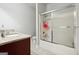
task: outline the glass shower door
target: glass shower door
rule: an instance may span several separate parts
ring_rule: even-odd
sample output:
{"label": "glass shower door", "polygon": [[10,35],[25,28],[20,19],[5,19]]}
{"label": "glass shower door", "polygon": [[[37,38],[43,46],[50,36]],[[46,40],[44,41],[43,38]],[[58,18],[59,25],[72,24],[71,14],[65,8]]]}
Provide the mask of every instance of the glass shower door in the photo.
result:
{"label": "glass shower door", "polygon": [[52,17],[51,15],[52,19],[52,23],[53,35],[53,43],[54,43],[67,46],[70,47],[72,47],[73,49],[74,45],[74,7],[72,6],[61,10],[59,10],[52,12]]}

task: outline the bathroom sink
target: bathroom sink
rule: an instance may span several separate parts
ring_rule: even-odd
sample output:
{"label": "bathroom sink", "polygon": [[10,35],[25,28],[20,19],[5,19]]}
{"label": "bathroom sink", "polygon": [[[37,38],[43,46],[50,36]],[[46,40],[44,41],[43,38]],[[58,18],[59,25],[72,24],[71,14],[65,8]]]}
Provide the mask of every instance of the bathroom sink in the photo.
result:
{"label": "bathroom sink", "polygon": [[6,35],[6,37],[15,37],[20,35],[22,34],[9,34],[11,35]]}
{"label": "bathroom sink", "polygon": [[5,37],[17,36],[18,36],[18,34],[14,34],[12,35],[8,35]]}

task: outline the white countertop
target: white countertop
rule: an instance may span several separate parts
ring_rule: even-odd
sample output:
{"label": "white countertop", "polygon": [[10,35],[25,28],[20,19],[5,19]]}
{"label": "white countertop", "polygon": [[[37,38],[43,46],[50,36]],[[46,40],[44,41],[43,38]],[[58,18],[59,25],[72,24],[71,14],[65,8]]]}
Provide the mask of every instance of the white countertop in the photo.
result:
{"label": "white countertop", "polygon": [[13,35],[9,35],[4,38],[1,38],[0,36],[0,46],[3,45],[13,42],[20,40],[23,40],[23,38],[27,38],[31,37],[31,35],[23,34],[15,34]]}

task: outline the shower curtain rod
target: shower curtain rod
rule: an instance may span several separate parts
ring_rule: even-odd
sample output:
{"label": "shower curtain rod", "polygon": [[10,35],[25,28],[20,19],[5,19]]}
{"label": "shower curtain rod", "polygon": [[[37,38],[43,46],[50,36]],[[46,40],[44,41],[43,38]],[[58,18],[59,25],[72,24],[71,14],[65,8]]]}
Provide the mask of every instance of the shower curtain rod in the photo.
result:
{"label": "shower curtain rod", "polygon": [[57,11],[65,9],[70,7],[74,7],[75,5],[72,4],[70,5],[60,9],[53,10],[42,13],[40,14],[42,15],[46,14]]}

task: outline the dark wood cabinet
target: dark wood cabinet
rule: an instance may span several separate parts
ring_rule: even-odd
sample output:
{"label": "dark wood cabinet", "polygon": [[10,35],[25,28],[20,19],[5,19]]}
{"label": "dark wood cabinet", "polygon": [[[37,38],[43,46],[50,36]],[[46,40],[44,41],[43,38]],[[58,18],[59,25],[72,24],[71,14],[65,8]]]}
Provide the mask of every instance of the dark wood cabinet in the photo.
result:
{"label": "dark wood cabinet", "polygon": [[28,38],[24,38],[21,40],[15,41],[4,45],[0,46],[0,52],[8,52],[8,55],[30,55],[30,37]]}

